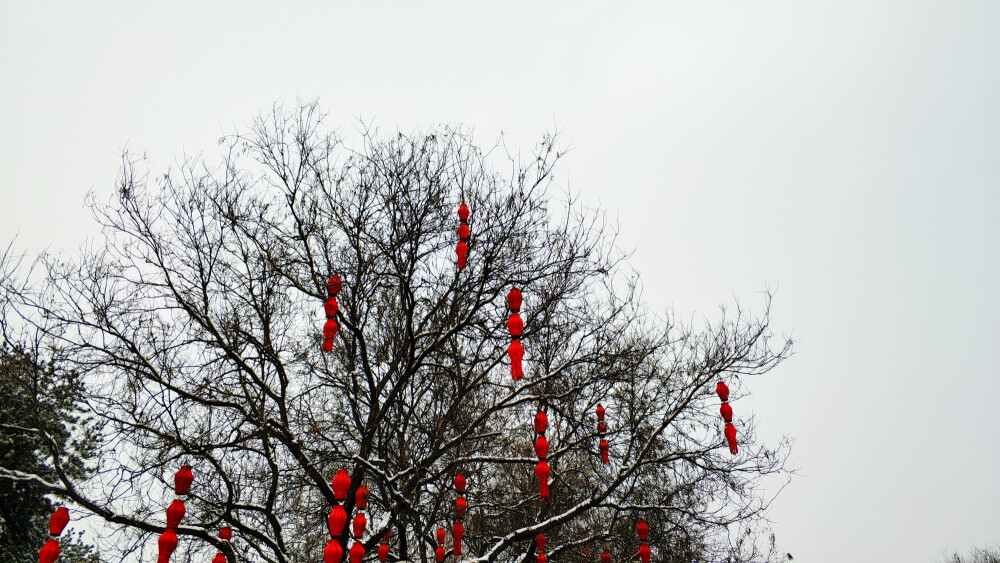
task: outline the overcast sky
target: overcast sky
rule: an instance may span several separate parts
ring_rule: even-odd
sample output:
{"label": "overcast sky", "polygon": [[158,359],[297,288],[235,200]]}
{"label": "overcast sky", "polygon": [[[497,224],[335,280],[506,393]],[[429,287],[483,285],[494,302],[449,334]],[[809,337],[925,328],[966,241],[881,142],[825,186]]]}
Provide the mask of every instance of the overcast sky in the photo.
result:
{"label": "overcast sky", "polygon": [[329,2],[251,2],[81,3],[0,1],[0,245],[16,238],[20,251],[71,250],[97,231],[82,201],[90,189],[104,199],[111,191],[123,146],[147,152],[157,173],[187,153],[217,154],[216,140],[278,101],[318,98],[332,125],[352,132],[359,117],[389,131],[455,121],[475,127],[481,143],[491,143],[502,129],[510,144],[529,151],[544,131],[558,127],[573,149],[557,170],[557,181],[618,219],[650,307],[696,318],[716,315],[720,302],[760,307],[760,289],[775,288],[774,327],[796,338],[795,356],[769,375],[746,382],[754,395],[736,404],[737,414],[755,412],[763,440],[796,437],[791,460],[801,473],[780,495],[770,514],[779,545],[799,562],[921,562],[976,545],[1000,545],[1000,243],[1000,1],[684,1],[631,9],[612,3],[413,2],[344,9]]}

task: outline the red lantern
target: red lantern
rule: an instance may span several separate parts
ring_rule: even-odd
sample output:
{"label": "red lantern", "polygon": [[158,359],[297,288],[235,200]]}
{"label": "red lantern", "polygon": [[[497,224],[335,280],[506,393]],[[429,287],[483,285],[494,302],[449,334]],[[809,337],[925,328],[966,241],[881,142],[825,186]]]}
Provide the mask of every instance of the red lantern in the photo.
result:
{"label": "red lantern", "polygon": [[175,493],[179,495],[186,495],[193,481],[193,474],[191,469],[189,466],[185,465],[178,470],[174,477],[174,483]]}
{"label": "red lantern", "polygon": [[545,553],[538,553],[537,556],[537,563],[547,563],[547,557]]}
{"label": "red lantern", "polygon": [[367,505],[368,501],[370,497],[370,491],[368,487],[363,483],[358,489],[356,493],[356,504],[359,509],[365,509]]}
{"label": "red lantern", "polygon": [[513,337],[520,337],[523,331],[523,321],[518,313],[513,313],[509,319],[507,324],[509,333]]}
{"label": "red lantern", "polygon": [[605,409],[600,403],[596,408],[596,414],[598,421],[604,421],[605,417]]}
{"label": "red lantern", "polygon": [[609,552],[605,551],[601,554],[601,562],[604,563],[611,563],[611,556]]}
{"label": "red lantern", "polygon": [[723,402],[720,408],[721,415],[725,422],[731,423],[733,418],[733,411],[731,407],[728,402]]}
{"label": "red lantern", "polygon": [[549,449],[549,444],[547,440],[544,435],[540,435],[536,440],[535,445],[535,449],[537,456],[540,460],[546,460]]}
{"label": "red lantern", "polygon": [[439,527],[436,533],[437,544],[444,544],[446,537],[446,531],[443,527]]}
{"label": "red lantern", "polygon": [[70,516],[67,508],[61,505],[50,517],[50,535],[59,537],[67,525],[70,519]]}
{"label": "red lantern", "polygon": [[324,303],[324,310],[326,318],[334,318],[337,316],[339,309],[339,305],[335,297],[329,297]]}
{"label": "red lantern", "polygon": [[460,240],[456,247],[457,261],[457,267],[462,270],[466,265],[466,259],[468,252],[468,247],[467,243],[470,235],[470,230],[467,222],[469,215],[469,209],[464,203],[460,205],[458,213],[460,220],[460,224],[458,228],[458,235]]}
{"label": "red lantern", "polygon": [[327,291],[330,296],[334,297],[341,291],[342,287],[341,280],[339,275],[334,275],[327,281]]}
{"label": "red lantern", "polygon": [[519,340],[513,340],[509,346],[508,352],[511,362],[511,375],[514,380],[519,380],[523,378],[522,359],[523,361],[524,352],[523,348]]}
{"label": "red lantern", "polygon": [[219,538],[224,541],[230,541],[232,537],[232,531],[230,527],[226,526],[221,529],[218,535]]}
{"label": "red lantern", "polygon": [[646,541],[648,536],[648,531],[649,531],[647,523],[643,520],[640,520],[637,525],[637,532],[638,536],[641,541]]}
{"label": "red lantern", "polygon": [[341,290],[341,281],[338,275],[333,275],[327,282],[328,297],[324,304],[324,309],[326,320],[323,329],[323,337],[322,352],[327,353],[332,352],[333,343],[339,328],[336,318],[339,308],[336,296]]}
{"label": "red lantern", "polygon": [[383,543],[379,546],[378,553],[378,557],[379,561],[383,562],[387,561],[389,555],[390,549],[388,545]]}
{"label": "red lantern", "polygon": [[640,558],[643,563],[650,563],[651,553],[650,547],[646,543],[642,543],[639,548],[639,554]]}
{"label": "red lantern", "polygon": [[158,540],[159,558],[162,561],[168,561],[178,544],[178,539],[176,534],[172,528],[168,528],[165,532],[162,533]]}
{"label": "red lantern", "polygon": [[324,339],[322,349],[325,352],[331,352],[334,340],[339,328],[336,319],[329,318],[324,325],[323,331]]}
{"label": "red lantern", "polygon": [[457,521],[452,525],[453,547],[453,554],[457,556],[461,555],[462,551],[462,539],[464,535],[464,527],[461,521]]}
{"label": "red lantern", "polygon": [[536,537],[536,541],[537,549],[540,551],[545,549],[546,537],[542,534],[538,534]]}
{"label": "red lantern", "polygon": [[167,521],[167,528],[176,528],[185,515],[186,511],[184,503],[181,499],[175,499],[169,506],[166,511]]}
{"label": "red lantern", "polygon": [[461,496],[456,499],[454,510],[456,519],[462,519],[466,513],[467,509],[467,503],[465,499]]}
{"label": "red lantern", "polygon": [[213,558],[212,563],[226,563],[226,558],[224,554],[220,552],[218,552],[216,556]]}
{"label": "red lantern", "polygon": [[546,432],[548,421],[547,417],[544,411],[538,411],[534,419],[534,426],[537,433],[542,434]]}
{"label": "red lantern", "polygon": [[467,223],[460,223],[459,227],[457,232],[460,239],[464,241],[468,239],[470,235],[470,230]]}
{"label": "red lantern", "polygon": [[342,534],[348,518],[347,514],[343,506],[339,504],[336,504],[331,511],[328,520],[329,531],[332,537],[340,537]]}
{"label": "red lantern", "polygon": [[603,465],[604,464],[610,464],[609,455],[609,444],[606,439],[601,439],[599,445]]}
{"label": "red lantern", "polygon": [[510,290],[507,296],[507,303],[512,312],[519,313],[522,303],[522,296],[520,290],[515,287]]}
{"label": "red lantern", "polygon": [[346,499],[351,483],[351,478],[349,474],[346,470],[341,469],[337,473],[332,481],[332,486],[335,497],[338,501],[342,501]]}
{"label": "red lantern", "polygon": [[443,546],[438,546],[435,552],[436,561],[439,563],[443,562],[446,554]]}
{"label": "red lantern", "polygon": [[463,269],[467,266],[468,244],[464,241],[459,241],[456,246],[456,250],[457,260],[456,264],[459,269]]}
{"label": "red lantern", "polygon": [[466,489],[466,484],[467,486],[466,480],[462,473],[458,473],[454,480],[454,485],[456,489],[459,493],[464,493]]}
{"label": "red lantern", "polygon": [[354,519],[352,524],[354,537],[356,538],[360,538],[363,536],[364,532],[367,522],[366,518],[363,512],[359,512]]}
{"label": "red lantern", "polygon": [[58,543],[55,539],[49,539],[39,551],[39,559],[40,563],[54,563],[60,554],[60,549]]}
{"label": "red lantern", "polygon": [[735,428],[732,423],[727,423],[725,427],[724,433],[727,441],[730,452],[734,455],[738,453],[738,450],[736,436],[737,432]]}
{"label": "red lantern", "polygon": [[351,563],[361,563],[364,558],[365,552],[362,542],[356,541],[352,546],[349,551],[349,558]]}
{"label": "red lantern", "polygon": [[729,395],[729,389],[723,381],[718,382],[716,387],[716,391],[721,401],[725,402],[728,401]]}
{"label": "red lantern", "polygon": [[324,563],[341,563],[343,558],[343,551],[338,539],[331,539],[326,546],[323,553]]}
{"label": "red lantern", "polygon": [[461,203],[458,209],[458,215],[461,221],[467,221],[469,217],[470,213],[469,209],[465,203]]}
{"label": "red lantern", "polygon": [[535,472],[537,478],[539,482],[540,490],[540,498],[545,499],[549,497],[548,481],[550,474],[550,469],[546,461],[542,460],[536,465]]}

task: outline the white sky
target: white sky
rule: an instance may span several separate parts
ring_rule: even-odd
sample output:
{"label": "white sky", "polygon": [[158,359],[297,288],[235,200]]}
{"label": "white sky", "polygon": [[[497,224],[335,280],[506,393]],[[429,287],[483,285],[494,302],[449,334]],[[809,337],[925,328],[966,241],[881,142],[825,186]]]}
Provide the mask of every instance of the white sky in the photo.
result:
{"label": "white sky", "polygon": [[803,473],[781,494],[771,514],[780,546],[799,562],[920,562],[975,545],[1000,544],[1000,413],[1000,323],[1000,2],[849,1],[663,2],[652,8],[625,9],[608,3],[368,3],[377,7],[348,9],[325,2],[176,2],[33,3],[0,0],[0,245],[17,238],[20,250],[73,249],[96,231],[82,200],[91,188],[104,200],[111,191],[123,145],[150,153],[156,173],[186,152],[216,155],[216,139],[277,101],[319,98],[330,123],[351,132],[358,116],[388,130],[445,122],[465,122],[488,144],[502,128],[524,150],[556,124],[574,148],[557,171],[557,179],[621,221],[623,246],[636,249],[633,264],[643,275],[646,300],[657,310],[670,307],[683,316],[714,316],[722,301],[759,305],[758,290],[776,286],[775,327],[797,339],[796,355],[771,375],[748,382],[755,395],[734,405],[737,415],[754,411],[762,421],[761,437],[795,436],[793,462]]}

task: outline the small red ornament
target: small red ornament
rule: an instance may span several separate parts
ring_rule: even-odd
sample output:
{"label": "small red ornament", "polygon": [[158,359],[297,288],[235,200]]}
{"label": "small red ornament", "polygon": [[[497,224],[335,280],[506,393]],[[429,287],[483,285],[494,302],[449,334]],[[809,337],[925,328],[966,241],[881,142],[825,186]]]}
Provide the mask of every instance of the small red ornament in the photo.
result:
{"label": "small red ornament", "polygon": [[651,553],[650,547],[646,543],[642,543],[639,548],[639,554],[640,558],[643,563],[650,563]]}
{"label": "small red ornament", "polygon": [[539,533],[536,537],[536,541],[537,549],[540,550],[544,550],[545,548],[546,539],[544,535]]}
{"label": "small red ornament", "polygon": [[324,310],[326,318],[335,318],[339,310],[339,305],[337,301],[334,297],[329,297],[324,303]]}
{"label": "small red ornament", "polygon": [[458,209],[458,215],[461,221],[467,221],[470,215],[470,211],[468,207],[465,203],[461,203]]}
{"label": "small red ornament", "polygon": [[546,461],[543,460],[538,462],[535,469],[536,478],[538,479],[540,488],[540,498],[545,499],[549,498],[549,493],[548,480],[550,476],[550,469]]}
{"label": "small red ornament", "polygon": [[723,402],[720,408],[720,412],[723,419],[726,423],[731,423],[733,418],[733,411],[731,407],[728,402]]}
{"label": "small red ornament", "polygon": [[738,449],[736,437],[737,432],[735,428],[732,423],[727,423],[725,427],[724,433],[727,441],[730,452],[734,455],[738,453]]}
{"label": "small red ornament", "polygon": [[342,284],[339,275],[334,275],[330,277],[327,283],[327,290],[329,295],[335,297],[340,292],[342,288]]}
{"label": "small red ornament", "polygon": [[168,507],[166,511],[167,521],[167,528],[177,528],[177,527],[185,515],[186,511],[183,500],[179,499],[175,499]]}
{"label": "small red ornament", "polygon": [[335,539],[331,539],[326,546],[323,553],[324,563],[341,563],[343,559],[343,551],[339,540]]}
{"label": "small red ornament", "polygon": [[544,411],[538,411],[534,419],[534,425],[536,432],[540,434],[544,434],[547,430],[548,420],[546,415]]}
{"label": "small red ornament", "polygon": [[216,556],[213,558],[212,563],[226,563],[226,558],[224,554],[220,552],[218,552]]}
{"label": "small red ornament", "polygon": [[382,543],[379,547],[378,552],[378,557],[379,561],[383,562],[387,561],[389,555],[390,549],[386,543]]}
{"label": "small red ornament", "polygon": [[50,517],[50,535],[59,537],[67,525],[70,519],[70,516],[67,508],[61,505]]}
{"label": "small red ornament", "polygon": [[332,486],[335,497],[338,501],[342,501],[346,499],[351,483],[351,478],[349,474],[346,470],[341,469],[337,473],[332,481]]}
{"label": "small red ornament", "polygon": [[513,340],[509,346],[508,352],[511,362],[511,375],[514,380],[519,380],[523,379],[523,375],[522,362],[524,354],[524,350],[519,340]]}
{"label": "small red ornament", "polygon": [[436,533],[436,537],[438,545],[443,545],[445,541],[446,537],[446,531],[443,527],[439,527]]}
{"label": "small red ornament", "polygon": [[454,480],[454,485],[456,489],[459,493],[464,493],[466,489],[467,483],[465,478],[462,473],[458,473]]}
{"label": "small red ornament", "polygon": [[341,281],[339,275],[333,275],[327,282],[328,297],[324,304],[324,311],[326,319],[323,329],[323,335],[322,352],[327,353],[332,351],[334,340],[339,328],[336,318],[339,308],[336,296],[341,290]]}
{"label": "small red ornament", "polygon": [[60,554],[60,549],[58,543],[55,539],[49,539],[39,551],[39,559],[40,563],[54,563]]}
{"label": "small red ornament", "polygon": [[535,449],[537,456],[540,460],[546,460],[548,454],[549,448],[549,444],[547,440],[544,435],[540,435],[536,440],[535,445]]}
{"label": "small red ornament", "polygon": [[510,291],[507,296],[507,302],[508,306],[513,313],[519,313],[522,303],[522,296],[520,291],[517,287],[513,287]]}
{"label": "small red ornament", "polygon": [[729,395],[729,389],[723,381],[718,382],[716,387],[716,391],[721,401],[725,402],[728,401]]}
{"label": "small red ornament", "polygon": [[161,534],[158,540],[158,547],[159,559],[164,562],[168,561],[178,544],[178,539],[176,533],[172,528],[169,528]]}
{"label": "small red ornament", "polygon": [[453,548],[453,554],[457,556],[462,555],[462,540],[465,530],[461,521],[457,521],[452,525]]}
{"label": "small red ornament", "polygon": [[600,403],[596,408],[596,414],[598,421],[603,421],[605,418],[605,409]]}
{"label": "small red ornament", "polygon": [[352,524],[354,537],[356,538],[360,538],[363,536],[364,532],[367,522],[367,520],[363,512],[359,512],[354,519]]}
{"label": "small red ornament", "polygon": [[349,555],[350,563],[361,563],[364,558],[365,554],[365,550],[363,545],[361,541],[356,541],[352,546],[349,551]]}
{"label": "small red ornament", "polygon": [[513,337],[520,337],[523,331],[523,321],[518,313],[514,313],[508,320],[507,324],[509,333]]}
{"label": "small red ornament", "polygon": [[604,464],[610,464],[609,455],[609,444],[606,439],[601,439],[599,445],[603,465]]}
{"label": "small red ornament", "polygon": [[454,509],[455,517],[459,519],[463,518],[467,511],[467,503],[464,497],[459,496],[456,500]]}
{"label": "small red ornament", "polygon": [[368,501],[370,497],[370,491],[368,487],[363,483],[358,489],[356,493],[356,504],[358,509],[366,509]]}
{"label": "small red ornament", "polygon": [[219,538],[224,541],[230,541],[232,537],[232,531],[230,527],[226,526],[221,529],[218,535]]}
{"label": "small red ornament", "polygon": [[332,537],[341,537],[347,522],[348,516],[343,506],[339,504],[335,504],[328,517],[328,524],[330,533]]}
{"label": "small red ornament", "polygon": [[547,557],[545,553],[538,553],[537,556],[537,560],[536,558],[537,563],[547,563]]}
{"label": "small red ornament", "polygon": [[436,561],[439,563],[443,562],[446,554],[445,550],[443,546],[438,546],[435,552]]}
{"label": "small red ornament", "polygon": [[637,525],[637,532],[638,536],[641,541],[646,541],[648,537],[648,533],[649,529],[647,524],[644,520],[640,520]]}
{"label": "small red ornament", "polygon": [[175,474],[174,481],[175,494],[180,495],[186,495],[193,481],[193,473],[190,467],[184,464]]}
{"label": "small red ornament", "polygon": [[609,552],[605,551],[601,554],[601,562],[604,563],[611,563],[611,556]]}
{"label": "small red ornament", "polygon": [[457,258],[456,264],[459,269],[463,269],[467,266],[468,246],[465,241],[459,241],[457,244],[455,249]]}

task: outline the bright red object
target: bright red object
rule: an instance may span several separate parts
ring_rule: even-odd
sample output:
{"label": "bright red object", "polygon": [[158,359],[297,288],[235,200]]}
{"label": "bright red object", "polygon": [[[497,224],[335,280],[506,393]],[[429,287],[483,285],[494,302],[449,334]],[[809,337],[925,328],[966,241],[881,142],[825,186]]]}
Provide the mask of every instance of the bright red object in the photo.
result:
{"label": "bright red object", "polygon": [[389,555],[390,549],[388,545],[384,543],[379,545],[378,553],[378,557],[379,561],[383,562],[387,561]]}
{"label": "bright red object", "polygon": [[469,217],[470,213],[468,206],[463,202],[458,209],[458,215],[461,221],[467,221]]}
{"label": "bright red object", "polygon": [[649,529],[647,524],[644,520],[640,520],[637,525],[637,532],[638,536],[641,541],[646,541],[648,537],[648,533]]}
{"label": "bright red object", "polygon": [[190,467],[186,465],[184,465],[175,473],[174,482],[175,493],[179,495],[183,495],[187,494],[190,487],[193,482],[193,473]]}
{"label": "bright red object", "polygon": [[646,543],[642,543],[639,548],[638,552],[641,560],[644,563],[650,563],[651,553],[650,547]]}
{"label": "bright red object", "polygon": [[456,252],[457,260],[456,264],[459,269],[463,269],[467,266],[468,244],[464,241],[459,241],[456,246]]}
{"label": "bright red object", "polygon": [[538,553],[537,556],[537,563],[547,563],[547,557],[545,553]]}
{"label": "bright red object", "polygon": [[470,230],[468,224],[462,221],[459,226],[457,231],[459,239],[464,241],[468,239],[470,235]]}
{"label": "bright red object", "polygon": [[605,417],[605,409],[600,403],[596,408],[596,414],[598,421],[604,421]]}
{"label": "bright red object", "polygon": [[60,549],[58,543],[55,539],[49,539],[39,551],[39,559],[40,563],[54,563],[60,554]]}
{"label": "bright red object", "polygon": [[459,496],[456,500],[454,510],[456,519],[462,519],[466,513],[467,509],[467,503],[464,497]]}
{"label": "bright red object", "polygon": [[457,556],[462,555],[462,540],[465,530],[461,521],[457,521],[452,525],[453,548],[453,554]]}
{"label": "bright red object", "polygon": [[721,401],[725,402],[728,401],[729,395],[729,389],[723,381],[718,382],[716,387],[716,391]]}
{"label": "bright red object", "polygon": [[540,434],[544,434],[547,428],[548,422],[547,416],[544,411],[539,410],[534,419],[534,425],[536,432]]}
{"label": "bright red object", "polygon": [[537,456],[540,460],[546,460],[548,454],[549,448],[549,444],[545,436],[541,435],[536,439],[535,445],[535,449]]}
{"label": "bright red object", "polygon": [[340,469],[332,480],[332,486],[336,500],[342,501],[346,499],[351,483],[351,478],[349,474],[345,469]]}
{"label": "bright red object", "polygon": [[50,517],[49,533],[53,536],[60,536],[67,525],[70,519],[70,516],[67,508],[61,505]]}
{"label": "bright red object", "polygon": [[367,520],[363,512],[359,512],[354,519],[352,525],[353,530],[353,534],[355,538],[360,538],[364,535],[364,531],[367,523]]}
{"label": "bright red object", "polygon": [[508,306],[513,313],[519,313],[522,303],[522,295],[520,291],[517,287],[513,287],[510,291],[507,296],[507,302]]}
{"label": "bright red object", "polygon": [[507,324],[508,330],[512,337],[520,337],[523,331],[523,321],[518,313],[513,313],[510,317]]}
{"label": "bright red object", "polygon": [[436,533],[436,537],[438,545],[443,545],[445,541],[446,537],[446,531],[443,527],[439,527]]}
{"label": "bright red object", "polygon": [[342,534],[348,519],[347,513],[342,505],[335,504],[328,517],[328,524],[330,533],[332,537],[340,537]]}
{"label": "bright red object", "polygon": [[213,558],[212,563],[226,563],[226,558],[224,554],[220,552],[218,552],[216,556]]}
{"label": "bright red object", "polygon": [[438,546],[435,552],[436,561],[439,563],[443,562],[446,554],[445,550],[443,546]]}
{"label": "bright red object", "polygon": [[159,559],[164,562],[168,561],[178,544],[178,539],[176,533],[172,528],[169,528],[161,534],[158,540],[158,549]]}
{"label": "bright red object", "polygon": [[599,445],[600,451],[601,453],[602,463],[606,464],[610,464],[609,455],[609,444],[606,439],[601,439]]}
{"label": "bright red object", "polygon": [[508,354],[511,360],[511,372],[513,380],[519,380],[523,378],[523,374],[522,363],[524,352],[523,348],[519,340],[513,340],[508,349]]}
{"label": "bright red object", "polygon": [[219,538],[224,541],[230,541],[232,537],[232,529],[227,526],[221,529],[218,535]]}
{"label": "bright red object", "polygon": [[341,563],[343,559],[343,551],[338,539],[331,539],[326,546],[323,553],[324,563]]}
{"label": "bright red object", "polygon": [[738,447],[736,438],[737,432],[735,428],[731,423],[727,423],[725,427],[724,433],[727,441],[730,452],[734,455],[738,453]]}
{"label": "bright red object", "polygon": [[329,295],[334,297],[340,292],[342,288],[342,284],[339,275],[334,275],[330,277],[327,283],[327,290]]}
{"label": "bright red object", "polygon": [[167,523],[167,528],[177,528],[186,513],[186,509],[183,500],[179,499],[175,499],[168,507],[166,511]]}
{"label": "bright red object", "polygon": [[546,539],[544,535],[539,533],[536,537],[536,541],[537,549],[539,550],[543,550],[545,549]]}
{"label": "bright red object", "polygon": [[540,490],[540,498],[545,499],[549,497],[549,491],[548,482],[550,475],[550,469],[546,461],[542,460],[536,465],[535,472],[537,478],[539,482]]}
{"label": "bright red object", "polygon": [[339,305],[335,297],[329,297],[324,303],[324,313],[327,318],[334,318],[337,316],[339,309]]}
{"label": "bright red object", "polygon": [[604,563],[611,563],[611,556],[609,552],[605,551],[601,554],[601,562]]}
{"label": "bright red object", "polygon": [[370,491],[368,487],[367,487],[363,482],[356,492],[356,502],[357,508],[362,509],[366,509],[368,501],[370,497]]}
{"label": "bright red object", "polygon": [[723,402],[720,408],[720,412],[722,417],[724,421],[728,423],[732,422],[733,416],[733,410],[728,402]]}
{"label": "bright red object", "polygon": [[464,493],[466,489],[467,483],[465,478],[462,473],[458,473],[454,480],[454,485],[456,489],[459,493]]}
{"label": "bright red object", "polygon": [[349,558],[351,563],[361,563],[364,558],[365,554],[365,550],[363,544],[359,541],[355,541],[349,551]]}

